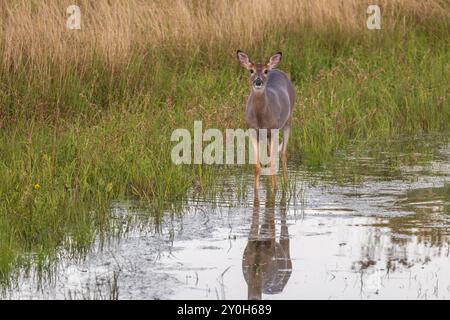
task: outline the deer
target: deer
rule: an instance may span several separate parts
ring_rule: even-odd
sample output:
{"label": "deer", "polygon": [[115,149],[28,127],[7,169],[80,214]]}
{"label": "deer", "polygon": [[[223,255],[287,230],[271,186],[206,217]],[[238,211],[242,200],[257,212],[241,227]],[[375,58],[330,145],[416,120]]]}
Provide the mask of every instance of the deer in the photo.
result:
{"label": "deer", "polygon": [[[282,53],[278,52],[271,56],[267,63],[253,63],[245,52],[237,49],[237,58],[240,65],[248,70],[250,74],[250,82],[251,88],[246,105],[245,120],[248,128],[252,128],[259,132],[259,129],[268,129],[268,155],[270,158],[271,167],[273,167],[273,157],[279,154],[275,152],[281,150],[281,156],[284,168],[287,160],[287,146],[291,129],[292,117],[296,94],[295,89],[288,75],[275,67],[280,63],[282,57]],[[259,148],[259,134],[250,137],[255,155],[255,188],[258,184],[257,181],[260,171]],[[275,150],[275,140],[270,134],[272,129],[282,130],[283,134],[283,139],[279,150]],[[272,171],[273,184],[275,184],[275,172]]]}

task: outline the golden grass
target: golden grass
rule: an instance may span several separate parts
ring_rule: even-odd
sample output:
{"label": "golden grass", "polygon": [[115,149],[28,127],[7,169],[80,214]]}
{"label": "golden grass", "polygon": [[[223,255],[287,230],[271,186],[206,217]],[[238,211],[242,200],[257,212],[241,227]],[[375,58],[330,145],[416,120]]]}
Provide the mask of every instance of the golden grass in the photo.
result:
{"label": "golden grass", "polygon": [[[81,63],[90,60],[94,53],[112,64],[125,62],[134,47],[140,48],[168,44],[179,46],[192,46],[222,41],[235,47],[248,46],[266,36],[274,27],[301,28],[307,26],[313,29],[332,28],[346,30],[364,30],[367,17],[366,10],[371,1],[351,0],[225,0],[221,1],[203,0],[146,1],[142,0],[4,0],[0,5],[0,20],[1,58],[4,65],[16,67],[27,63],[45,70],[50,61],[61,65],[74,62]],[[376,0],[382,11],[382,28],[388,29],[404,21],[404,17],[416,17],[419,21],[431,16],[449,19],[448,1],[443,0]],[[66,7],[75,2],[80,6],[82,13],[82,30],[67,30],[65,25],[67,20]]]}

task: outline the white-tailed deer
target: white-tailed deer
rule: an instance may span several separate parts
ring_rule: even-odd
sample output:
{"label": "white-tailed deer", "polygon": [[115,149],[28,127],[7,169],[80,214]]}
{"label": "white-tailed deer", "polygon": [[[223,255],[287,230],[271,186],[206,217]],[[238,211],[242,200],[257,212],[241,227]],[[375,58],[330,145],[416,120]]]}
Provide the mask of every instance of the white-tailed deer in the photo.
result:
{"label": "white-tailed deer", "polygon": [[[258,130],[267,129],[270,134],[270,129],[279,129],[283,131],[283,139],[281,147],[282,159],[285,165],[287,158],[287,145],[290,133],[292,115],[295,99],[295,89],[288,76],[283,72],[275,68],[281,60],[282,54],[279,52],[272,56],[266,64],[252,63],[247,54],[238,49],[237,57],[240,64],[250,72],[251,91],[247,101],[246,112],[245,119],[248,127]],[[258,176],[260,170],[259,151],[259,133],[256,137],[252,137],[252,143],[256,158],[255,168],[255,172]],[[278,155],[273,139],[268,135],[268,153],[270,157]]]}

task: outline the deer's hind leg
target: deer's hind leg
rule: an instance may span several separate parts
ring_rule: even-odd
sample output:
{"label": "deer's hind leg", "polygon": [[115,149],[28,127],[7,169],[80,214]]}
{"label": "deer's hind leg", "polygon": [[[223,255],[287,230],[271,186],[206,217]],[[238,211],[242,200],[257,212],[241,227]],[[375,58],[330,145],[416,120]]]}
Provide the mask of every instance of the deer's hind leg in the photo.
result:
{"label": "deer's hind leg", "polygon": [[283,138],[281,152],[281,156],[283,161],[287,161],[287,147],[290,134],[290,122],[286,124],[283,129]]}

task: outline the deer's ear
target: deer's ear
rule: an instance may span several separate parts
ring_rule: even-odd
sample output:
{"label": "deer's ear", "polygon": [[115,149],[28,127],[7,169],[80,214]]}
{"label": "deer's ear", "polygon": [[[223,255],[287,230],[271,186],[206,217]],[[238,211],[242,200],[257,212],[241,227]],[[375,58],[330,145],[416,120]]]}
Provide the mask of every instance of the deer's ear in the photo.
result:
{"label": "deer's ear", "polygon": [[283,53],[279,52],[275,54],[269,59],[268,67],[269,66],[271,68],[275,68],[281,60],[282,54]]}
{"label": "deer's ear", "polygon": [[240,64],[247,69],[250,69],[252,65],[252,63],[249,59],[248,55],[242,51],[241,50],[237,50],[237,58]]}

